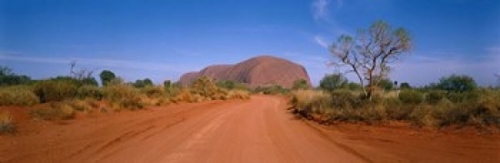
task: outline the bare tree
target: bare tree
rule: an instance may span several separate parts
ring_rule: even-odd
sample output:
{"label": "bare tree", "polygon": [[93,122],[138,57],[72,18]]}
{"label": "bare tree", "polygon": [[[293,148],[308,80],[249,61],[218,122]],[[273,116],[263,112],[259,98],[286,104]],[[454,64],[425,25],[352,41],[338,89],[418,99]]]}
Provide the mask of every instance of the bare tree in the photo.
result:
{"label": "bare tree", "polygon": [[335,60],[331,63],[336,66],[345,66],[349,68],[349,72],[354,72],[363,87],[363,92],[367,98],[371,99],[372,94],[375,88],[381,80],[387,77],[390,71],[389,64],[397,60],[401,54],[409,52],[411,50],[412,46],[411,38],[408,32],[403,28],[398,28],[394,30],[386,23],[382,21],[377,21],[367,30],[360,30],[356,38],[348,35],[341,35],[337,41],[331,46],[330,51]]}
{"label": "bare tree", "polygon": [[76,65],[76,61],[71,61],[70,64],[70,77],[74,78],[78,80],[87,79],[92,78],[92,74],[94,73],[94,70],[89,70],[85,69],[75,70]]}

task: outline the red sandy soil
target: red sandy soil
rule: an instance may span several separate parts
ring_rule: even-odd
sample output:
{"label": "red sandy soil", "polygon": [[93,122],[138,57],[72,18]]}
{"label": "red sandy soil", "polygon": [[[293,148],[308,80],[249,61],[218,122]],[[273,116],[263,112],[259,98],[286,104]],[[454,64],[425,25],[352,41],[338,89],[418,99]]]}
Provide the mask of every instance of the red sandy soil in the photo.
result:
{"label": "red sandy soil", "polygon": [[18,128],[17,133],[0,135],[0,162],[260,162],[415,162],[500,162],[500,135],[496,133],[483,133],[468,129],[454,130],[458,132],[447,132],[439,130],[418,129],[402,125],[398,127],[370,126],[355,124],[338,124],[331,126],[322,126],[296,118],[287,111],[287,100],[281,97],[267,96],[253,96],[249,101],[215,101],[190,104],[177,104],[138,111],[127,111],[115,113],[95,113],[78,116],[75,120],[59,121],[45,121],[33,120],[28,114],[26,108],[0,108],[0,110],[7,110],[14,115]]}

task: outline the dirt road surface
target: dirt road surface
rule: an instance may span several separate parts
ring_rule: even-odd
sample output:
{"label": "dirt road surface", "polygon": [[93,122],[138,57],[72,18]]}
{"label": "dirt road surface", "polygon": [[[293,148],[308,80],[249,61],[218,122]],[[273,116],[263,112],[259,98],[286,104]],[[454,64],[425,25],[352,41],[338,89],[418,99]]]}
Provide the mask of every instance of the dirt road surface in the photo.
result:
{"label": "dirt road surface", "polygon": [[27,124],[21,125],[19,133],[0,137],[0,162],[167,162],[171,163],[178,162],[256,162],[260,163],[271,162],[309,162],[313,163],[332,162],[498,162],[500,157],[500,145],[498,136],[488,136],[454,137],[441,134],[420,135],[404,130],[388,130],[373,128],[364,128],[357,126],[347,126],[332,128],[327,128],[296,118],[286,110],[287,102],[285,98],[269,96],[253,96],[251,100],[241,101],[215,101],[191,104],[175,104],[164,107],[152,108],[147,110],[82,116],[74,120],[55,122],[25,120]]}

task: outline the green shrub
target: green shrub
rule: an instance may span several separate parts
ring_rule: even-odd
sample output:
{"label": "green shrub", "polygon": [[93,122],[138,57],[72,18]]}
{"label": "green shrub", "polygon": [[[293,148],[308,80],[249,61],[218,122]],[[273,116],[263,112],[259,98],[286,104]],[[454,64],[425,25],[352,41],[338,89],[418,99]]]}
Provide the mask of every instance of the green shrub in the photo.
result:
{"label": "green shrub", "polygon": [[291,93],[292,97],[292,99],[290,103],[294,109],[294,112],[300,114],[300,115],[305,117],[312,118],[312,114],[315,113],[326,113],[330,112],[326,109],[330,108],[331,102],[330,100],[332,99],[330,95],[329,94],[322,91],[306,90],[296,90]]}
{"label": "green shrub", "polygon": [[299,79],[294,81],[292,86],[292,90],[306,89],[310,89],[310,86],[307,80],[303,79]]}
{"label": "green shrub", "polygon": [[426,96],[425,101],[431,104],[436,104],[438,103],[446,97],[446,92],[442,91],[434,90],[432,90],[428,92]]}
{"label": "green shrub", "polygon": [[268,95],[285,94],[289,93],[290,91],[291,90],[281,87],[283,86],[277,85],[272,85],[270,86],[259,86],[252,90],[254,91],[251,92],[256,93],[260,93]]}
{"label": "green shrub", "polygon": [[7,112],[0,112],[0,134],[5,133],[9,133],[14,131],[15,130],[15,126],[11,115]]}
{"label": "green shrub", "polygon": [[466,92],[449,92],[446,97],[452,102],[455,103],[472,102],[474,102],[478,100],[479,95],[479,91],[470,91]]}
{"label": "green shrub", "polygon": [[54,102],[61,101],[69,99],[72,99],[76,97],[78,90],[78,83],[72,80],[56,79],[49,79],[51,80],[46,80],[40,81],[36,83],[34,88],[34,92],[39,98],[41,102]]}
{"label": "green shrub", "polygon": [[142,87],[141,92],[144,94],[149,98],[159,98],[165,95],[164,89],[160,88],[162,87],[152,86],[148,86],[143,88]]}
{"label": "green shrub", "polygon": [[335,91],[330,94],[326,94],[319,91],[293,91],[290,103],[295,112],[301,116],[321,122],[353,122],[376,123],[382,122],[386,120],[395,120],[409,122],[415,125],[420,126],[439,127],[453,125],[463,126],[464,125],[483,127],[494,126],[500,127],[500,91],[481,89],[478,90],[459,93],[453,92],[447,95],[445,92],[433,91],[429,92],[425,98],[427,102],[423,103],[424,99],[423,94],[414,90],[407,90],[400,92],[399,97],[373,98],[372,101],[367,100],[363,100],[350,91]]}
{"label": "green shrub", "polygon": [[416,90],[413,90],[407,89],[405,90],[401,90],[399,93],[398,97],[403,103],[408,104],[419,104],[423,102],[424,101],[424,97],[422,93]]}
{"label": "green shrub", "polygon": [[31,114],[36,118],[44,120],[63,120],[72,119],[75,117],[76,113],[73,107],[65,103],[52,103],[51,102],[50,107],[35,109],[31,111]]}
{"label": "green shrub", "polygon": [[11,105],[20,106],[31,106],[39,103],[39,99],[38,98],[33,92],[31,87],[27,86],[11,86],[7,87],[2,87],[0,90],[0,105],[3,106]]}
{"label": "green shrub", "polygon": [[339,108],[357,108],[361,107],[362,104],[363,106],[363,101],[359,96],[355,95],[350,91],[344,90],[336,90],[329,93],[331,94],[332,102],[332,107]]}
{"label": "green shrub", "polygon": [[79,87],[77,91],[77,96],[82,99],[88,98],[99,99],[97,100],[102,99],[103,95],[103,92],[99,87],[90,85],[84,85],[80,87]]}
{"label": "green shrub", "polygon": [[109,101],[114,108],[119,109],[130,109],[132,110],[141,109],[144,107],[140,97],[140,91],[135,88],[129,85],[123,84],[113,84],[108,84],[104,89],[104,95],[105,99],[109,100]]}

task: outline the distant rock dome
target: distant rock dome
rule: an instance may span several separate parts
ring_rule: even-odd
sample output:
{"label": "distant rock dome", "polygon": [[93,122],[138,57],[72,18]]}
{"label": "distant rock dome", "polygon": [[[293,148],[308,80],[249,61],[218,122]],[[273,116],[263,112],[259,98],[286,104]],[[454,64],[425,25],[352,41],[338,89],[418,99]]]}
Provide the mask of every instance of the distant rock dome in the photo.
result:
{"label": "distant rock dome", "polygon": [[285,59],[272,56],[265,55],[263,56],[254,57],[234,65],[213,65],[205,68],[198,72],[190,72],[181,76],[179,82],[184,85],[188,85],[196,79],[200,77],[205,76],[218,80],[230,80],[246,84],[251,87],[275,85],[279,85],[287,88],[291,88],[295,80],[304,79],[310,84],[310,79],[307,72],[303,66]]}

